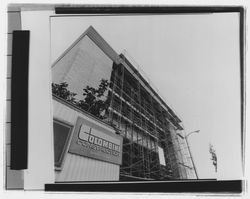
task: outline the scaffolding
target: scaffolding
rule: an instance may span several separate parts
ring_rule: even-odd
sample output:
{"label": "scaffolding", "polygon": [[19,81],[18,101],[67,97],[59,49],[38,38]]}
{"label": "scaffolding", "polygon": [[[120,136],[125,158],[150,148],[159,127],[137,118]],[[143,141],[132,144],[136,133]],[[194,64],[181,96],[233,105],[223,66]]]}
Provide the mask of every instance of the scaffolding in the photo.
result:
{"label": "scaffolding", "polygon": [[[123,137],[123,158],[120,170],[120,176],[128,176],[143,179],[161,179],[165,180],[170,179],[179,179],[182,175],[179,166],[179,158],[177,153],[180,147],[178,142],[177,144],[169,129],[170,127],[170,123],[177,124],[179,121],[170,114],[169,111],[162,107],[157,101],[154,96],[150,95],[148,91],[142,85],[138,79],[134,76],[121,64],[118,65],[114,64],[113,67],[108,97],[110,98],[110,106],[108,110],[108,115],[109,121],[118,131]],[[159,160],[158,147],[160,147],[164,150],[165,165],[161,165]],[[126,61],[124,56],[120,56]],[[176,125],[176,129],[180,126]]]}

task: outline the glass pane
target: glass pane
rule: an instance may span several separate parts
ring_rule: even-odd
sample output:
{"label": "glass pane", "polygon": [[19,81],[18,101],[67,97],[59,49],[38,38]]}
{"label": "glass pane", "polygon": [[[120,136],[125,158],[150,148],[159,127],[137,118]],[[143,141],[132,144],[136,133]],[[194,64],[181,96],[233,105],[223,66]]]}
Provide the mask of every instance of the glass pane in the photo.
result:
{"label": "glass pane", "polygon": [[70,127],[60,123],[56,122],[55,121],[53,125],[54,133],[54,149],[55,165],[57,166],[61,166],[62,159],[64,154],[63,155],[66,146],[67,144],[67,140],[69,136],[70,132]]}
{"label": "glass pane", "polygon": [[84,36],[71,48],[56,61],[52,66],[52,82],[53,80],[52,88],[53,94],[61,98],[98,117],[104,120],[105,112],[105,103],[109,104],[108,95],[108,85],[110,81],[111,76],[111,72],[113,65],[113,61],[91,40],[88,36]]}
{"label": "glass pane", "polygon": [[138,144],[142,145],[142,134],[141,133],[142,132],[138,133]]}
{"label": "glass pane", "polygon": [[137,133],[136,129],[134,129],[133,134],[133,141],[137,143]]}

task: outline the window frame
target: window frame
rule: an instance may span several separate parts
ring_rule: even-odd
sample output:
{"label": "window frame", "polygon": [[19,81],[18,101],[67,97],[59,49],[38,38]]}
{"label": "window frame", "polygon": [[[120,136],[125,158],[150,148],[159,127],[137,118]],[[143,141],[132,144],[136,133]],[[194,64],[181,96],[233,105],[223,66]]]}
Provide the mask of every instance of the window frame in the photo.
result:
{"label": "window frame", "polygon": [[65,157],[69,149],[70,142],[72,138],[73,128],[74,130],[74,125],[68,122],[55,118],[53,118],[53,148],[55,144],[54,135],[54,123],[56,123],[68,128],[69,128],[68,134],[64,145],[63,148],[62,153],[60,157],[58,162],[55,161],[55,155],[54,158],[54,166],[55,170],[60,171],[61,171],[64,163]]}

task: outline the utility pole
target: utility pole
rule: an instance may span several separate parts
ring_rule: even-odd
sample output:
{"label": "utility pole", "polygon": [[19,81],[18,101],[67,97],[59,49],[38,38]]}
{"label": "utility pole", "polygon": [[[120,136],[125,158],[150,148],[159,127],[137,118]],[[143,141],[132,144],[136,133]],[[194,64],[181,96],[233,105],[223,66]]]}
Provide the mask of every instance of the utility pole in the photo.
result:
{"label": "utility pole", "polygon": [[195,164],[193,159],[192,152],[191,152],[188,140],[188,138],[191,134],[195,133],[199,133],[201,131],[199,130],[195,130],[197,131],[193,131],[189,133],[183,137],[182,135],[178,134],[182,139],[185,139],[188,149],[190,156],[193,166],[193,168],[195,172],[197,179],[199,179],[198,176],[198,175]]}
{"label": "utility pole", "polygon": [[188,140],[188,136],[192,134],[193,133],[199,133],[199,130],[191,132],[185,136],[185,140],[187,144],[190,156],[193,166],[197,179],[199,179],[198,176],[198,175],[195,164],[193,159],[192,152],[191,152]]}

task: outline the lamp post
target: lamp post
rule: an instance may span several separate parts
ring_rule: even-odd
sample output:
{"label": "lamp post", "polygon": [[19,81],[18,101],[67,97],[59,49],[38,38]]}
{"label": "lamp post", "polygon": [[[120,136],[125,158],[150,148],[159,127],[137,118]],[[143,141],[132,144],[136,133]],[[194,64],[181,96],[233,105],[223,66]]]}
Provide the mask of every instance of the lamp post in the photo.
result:
{"label": "lamp post", "polygon": [[195,130],[197,131],[193,131],[189,133],[183,137],[181,134],[177,133],[177,135],[181,137],[183,139],[185,139],[188,149],[190,156],[193,166],[197,179],[198,179],[198,176],[196,168],[194,163],[192,154],[190,148],[188,141],[187,137],[188,139],[188,135],[189,136],[194,133],[198,133],[201,131],[199,130]]}
{"label": "lamp post", "polygon": [[199,130],[195,130],[197,131],[193,131],[189,133],[186,135],[184,136],[186,137],[184,137],[188,147],[189,152],[193,166],[193,168],[194,168],[197,179],[198,179],[198,176],[195,164],[194,163],[192,154],[190,148],[188,141],[187,137],[188,139],[188,135],[189,136],[194,133],[198,133],[201,131]]}

